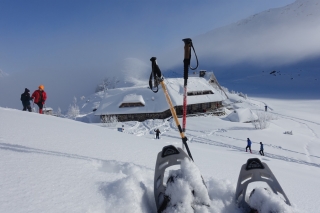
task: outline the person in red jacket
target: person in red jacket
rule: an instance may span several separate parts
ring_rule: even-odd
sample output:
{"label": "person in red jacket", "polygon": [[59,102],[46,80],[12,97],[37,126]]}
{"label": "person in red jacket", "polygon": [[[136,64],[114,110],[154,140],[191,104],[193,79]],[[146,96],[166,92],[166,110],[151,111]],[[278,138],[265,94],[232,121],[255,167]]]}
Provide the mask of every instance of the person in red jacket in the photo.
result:
{"label": "person in red jacket", "polygon": [[33,100],[34,98],[34,103],[36,103],[38,105],[39,109],[39,113],[42,114],[43,114],[43,111],[42,110],[44,105],[47,98],[46,92],[44,90],[44,85],[40,85],[38,88],[40,89],[34,91],[32,95]]}

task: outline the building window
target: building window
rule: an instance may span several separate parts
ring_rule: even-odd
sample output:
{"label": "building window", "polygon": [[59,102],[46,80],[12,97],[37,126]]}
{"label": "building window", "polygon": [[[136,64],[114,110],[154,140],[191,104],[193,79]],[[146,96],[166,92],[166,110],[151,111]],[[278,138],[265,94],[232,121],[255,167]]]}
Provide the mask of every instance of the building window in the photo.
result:
{"label": "building window", "polygon": [[211,94],[215,94],[210,90],[205,90],[203,91],[193,91],[187,92],[188,97],[189,96],[204,95]]}
{"label": "building window", "polygon": [[135,102],[137,103],[122,103],[119,107],[119,108],[132,107],[142,107],[145,105],[140,102]]}

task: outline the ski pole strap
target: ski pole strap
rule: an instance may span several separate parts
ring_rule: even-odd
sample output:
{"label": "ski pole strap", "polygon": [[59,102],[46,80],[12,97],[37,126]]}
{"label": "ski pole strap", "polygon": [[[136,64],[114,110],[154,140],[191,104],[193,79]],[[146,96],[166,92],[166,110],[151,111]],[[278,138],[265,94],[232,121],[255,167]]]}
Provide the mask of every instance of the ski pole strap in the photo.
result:
{"label": "ski pole strap", "polygon": [[155,93],[159,92],[158,91],[159,80],[160,82],[162,78],[162,74],[160,69],[156,61],[156,57],[152,57],[150,60],[152,63],[152,71],[150,75],[149,82],[149,86],[151,90]]}

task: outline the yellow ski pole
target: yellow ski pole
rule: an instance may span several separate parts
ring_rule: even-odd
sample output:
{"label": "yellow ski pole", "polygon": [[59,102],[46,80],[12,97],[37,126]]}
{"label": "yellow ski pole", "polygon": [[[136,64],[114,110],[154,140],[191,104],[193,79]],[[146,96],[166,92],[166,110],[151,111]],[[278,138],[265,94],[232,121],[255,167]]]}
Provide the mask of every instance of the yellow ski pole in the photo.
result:
{"label": "yellow ski pole", "polygon": [[[156,57],[152,57],[150,60],[152,63],[152,70],[149,81],[149,85],[151,90],[156,93],[157,91],[158,93],[158,84],[160,83],[166,98],[166,100],[170,108],[171,113],[174,120],[179,131],[182,141],[182,146],[186,146],[185,147],[190,158],[193,160],[190,150],[187,143],[187,139],[182,129],[177,116],[169,94],[164,81],[164,77],[162,75],[159,67],[156,62]],[[154,83],[152,83],[152,78],[154,79]]]}

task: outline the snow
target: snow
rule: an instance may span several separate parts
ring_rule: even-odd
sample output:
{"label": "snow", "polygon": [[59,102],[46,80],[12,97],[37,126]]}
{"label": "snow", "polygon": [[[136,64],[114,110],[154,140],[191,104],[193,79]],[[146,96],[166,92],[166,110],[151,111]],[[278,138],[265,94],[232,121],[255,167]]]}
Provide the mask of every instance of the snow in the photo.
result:
{"label": "snow", "polygon": [[260,213],[279,212],[292,212],[291,208],[288,206],[283,204],[283,200],[279,197],[281,196],[276,196],[271,190],[262,188],[256,188],[249,200],[250,205]]}
{"label": "snow", "polygon": [[[62,118],[0,107],[0,212],[129,212],[156,212],[153,189],[154,168],[157,154],[167,145],[181,146],[181,139],[173,121],[149,120],[141,123],[132,121],[119,124],[115,127],[103,127],[98,124],[89,124]],[[186,184],[199,188],[197,179],[201,173],[208,189],[208,197],[202,192],[201,198],[210,203],[210,208],[198,206],[196,212],[243,212],[234,205],[235,188],[241,166],[250,158],[257,157],[269,165],[294,207],[287,207],[276,198],[261,206],[267,209],[272,205],[293,212],[317,212],[320,205],[318,197],[320,184],[320,141],[318,133],[320,129],[319,100],[292,100],[270,99],[256,97],[245,99],[235,94],[227,94],[238,107],[259,111],[263,111],[266,103],[269,108],[269,112],[275,116],[266,130],[256,130],[251,123],[230,122],[223,117],[210,116],[188,117],[186,133],[195,163],[193,164],[187,161],[183,163],[181,172],[186,179],[180,179],[182,186]],[[244,152],[247,137],[251,138],[253,154]],[[181,192],[180,196],[188,200],[194,199],[184,187],[180,187]],[[259,141],[264,142],[265,156],[259,156]],[[159,140],[155,140],[153,130],[158,127],[162,133]],[[268,192],[259,191],[256,203]],[[190,206],[181,205],[181,212],[189,212]],[[124,125],[125,133],[117,132],[116,127]],[[282,134],[288,130],[293,131],[293,135]],[[262,183],[257,183],[257,187],[267,187]]]}
{"label": "snow", "polygon": [[286,6],[279,8],[273,8],[239,21],[230,25],[215,29],[204,34],[194,38],[193,42],[196,50],[200,49],[198,56],[200,58],[205,58],[216,64],[222,64],[227,66],[234,63],[239,63],[248,62],[257,64],[262,63],[265,67],[271,64],[273,65],[269,68],[291,63],[294,64],[298,61],[303,60],[307,57],[319,57],[319,45],[317,41],[320,31],[318,21],[320,17],[320,5],[318,0],[296,0],[295,2]]}
{"label": "snow", "polygon": [[[168,105],[162,90],[161,86],[159,84],[159,91],[156,93],[152,93],[146,84],[145,86],[140,86],[124,88],[120,88],[108,90],[101,102],[100,106],[95,113],[95,115],[114,114],[123,114],[144,113],[148,113],[163,112],[169,109]],[[221,91],[216,89],[209,84],[206,79],[198,77],[189,77],[187,89],[189,91],[205,91],[210,90],[215,94],[198,95],[192,96],[188,96],[188,104],[192,104],[214,102],[221,101],[225,99],[225,98]],[[173,104],[175,106],[183,106],[183,92],[184,84],[183,86],[184,78],[169,78],[165,79],[165,83]],[[128,99],[130,98],[129,102],[140,102],[146,105],[142,107],[129,107],[119,108],[119,104],[127,102],[123,99]]]}
{"label": "snow", "polygon": [[[228,104],[227,116],[218,117],[207,115],[187,118],[186,134],[195,163],[183,160],[179,171],[169,171],[181,177],[167,191],[176,207],[169,206],[167,212],[194,212],[189,203],[193,203],[196,212],[243,213],[237,206],[234,199],[237,180],[241,166],[250,158],[255,157],[268,164],[290,200],[292,207],[286,206],[280,197],[271,193],[264,183],[249,185],[247,201],[262,213],[271,211],[290,212],[319,212],[320,145],[319,74],[316,61],[319,55],[319,0],[299,0],[283,8],[269,10],[233,24],[194,38],[193,42],[198,54],[200,64],[215,69],[220,83],[261,95],[245,99],[236,93],[228,94],[229,100],[224,101],[224,95],[210,86],[214,95],[188,96],[188,104],[203,102],[223,101]],[[167,145],[181,146],[181,139],[173,120],[149,120],[142,122],[130,121],[107,127],[99,123],[98,113],[121,114],[119,106],[125,96],[135,94],[134,100],[143,98],[146,107],[125,108],[125,113],[160,112],[169,109],[161,89],[155,95],[145,85],[151,67],[138,59],[128,57],[113,69],[116,77],[123,77],[117,87],[134,86],[129,88],[120,88],[94,94],[78,102],[81,112],[76,121],[52,116],[0,107],[0,212],[12,213],[65,212],[156,212],[153,187],[155,162],[157,154]],[[36,72],[10,76],[0,70],[0,106],[21,107],[20,101],[15,94],[21,94],[25,87],[32,88],[38,85],[36,76],[41,76],[49,95],[48,104],[55,108],[60,104],[67,106],[72,97],[86,95],[102,76],[92,69],[89,78],[81,72],[64,72],[63,78],[53,70],[44,76]],[[183,79],[169,79],[165,81],[174,105],[182,105]],[[243,123],[255,113],[264,112],[264,105],[268,105],[269,125],[267,129],[255,129],[251,123]],[[188,91],[204,91],[210,89],[204,78],[200,80],[190,77],[188,83]],[[252,154],[245,152],[246,140],[249,136],[252,142]],[[265,156],[258,155],[260,140],[264,145]],[[154,139],[154,131],[158,127],[161,132],[160,140]],[[284,95],[281,99],[266,97],[267,93]],[[277,76],[269,75],[268,69],[276,69]],[[205,191],[200,179],[201,174],[207,187]],[[197,189],[197,198],[190,193],[193,188]],[[250,199],[248,194],[255,188],[255,192]],[[60,79],[58,88],[56,82],[51,79]],[[211,207],[199,205],[202,201]],[[124,132],[116,131],[123,126]],[[292,131],[292,135],[283,133]],[[173,54],[166,54],[170,59]],[[76,81],[69,82],[77,76]]]}
{"label": "snow", "polygon": [[246,108],[243,108],[239,109],[235,109],[234,112],[229,114],[226,118],[231,121],[234,122],[249,122],[254,121],[258,119],[258,116],[253,112],[250,109]]}
{"label": "snow", "polygon": [[44,107],[43,110],[48,111],[53,111],[53,108],[49,107]]}

